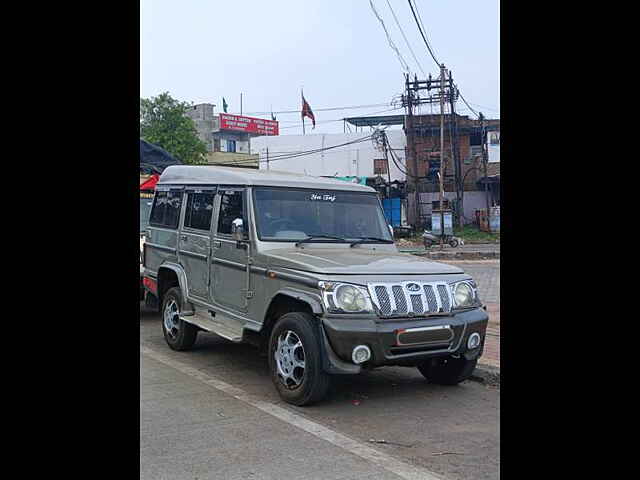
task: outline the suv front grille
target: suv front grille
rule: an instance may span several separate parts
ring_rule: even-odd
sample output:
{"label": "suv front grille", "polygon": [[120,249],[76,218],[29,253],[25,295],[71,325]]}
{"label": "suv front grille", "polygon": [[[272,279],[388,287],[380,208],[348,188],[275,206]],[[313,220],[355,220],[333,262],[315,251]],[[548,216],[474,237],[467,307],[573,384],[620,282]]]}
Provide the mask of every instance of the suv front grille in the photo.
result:
{"label": "suv front grille", "polygon": [[[369,293],[381,316],[388,317],[400,316],[429,315],[441,313],[447,313],[451,311],[452,300],[448,284],[443,282],[415,282],[410,281],[385,284],[368,284]],[[408,284],[412,287],[407,288]]]}

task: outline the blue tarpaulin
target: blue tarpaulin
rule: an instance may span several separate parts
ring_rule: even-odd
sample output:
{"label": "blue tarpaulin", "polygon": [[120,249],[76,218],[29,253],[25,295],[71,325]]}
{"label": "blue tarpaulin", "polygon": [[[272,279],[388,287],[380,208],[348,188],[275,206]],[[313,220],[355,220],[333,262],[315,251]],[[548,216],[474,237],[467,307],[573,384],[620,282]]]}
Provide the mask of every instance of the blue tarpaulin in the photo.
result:
{"label": "blue tarpaulin", "polygon": [[386,218],[389,224],[395,227],[401,226],[401,198],[392,198],[390,199],[384,199],[382,200],[384,212]]}

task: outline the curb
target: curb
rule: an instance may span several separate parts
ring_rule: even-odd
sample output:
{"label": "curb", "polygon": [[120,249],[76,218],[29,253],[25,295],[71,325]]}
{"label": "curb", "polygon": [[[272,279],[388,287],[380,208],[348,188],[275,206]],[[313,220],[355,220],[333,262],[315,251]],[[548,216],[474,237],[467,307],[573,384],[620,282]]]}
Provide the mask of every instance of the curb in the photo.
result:
{"label": "curb", "polygon": [[434,252],[426,251],[424,252],[419,252],[413,253],[414,255],[421,256],[436,260],[471,260],[494,259],[500,259],[500,252]]}
{"label": "curb", "polygon": [[495,387],[500,388],[500,368],[484,364],[478,364],[472,375],[469,380],[478,382],[486,385]]}

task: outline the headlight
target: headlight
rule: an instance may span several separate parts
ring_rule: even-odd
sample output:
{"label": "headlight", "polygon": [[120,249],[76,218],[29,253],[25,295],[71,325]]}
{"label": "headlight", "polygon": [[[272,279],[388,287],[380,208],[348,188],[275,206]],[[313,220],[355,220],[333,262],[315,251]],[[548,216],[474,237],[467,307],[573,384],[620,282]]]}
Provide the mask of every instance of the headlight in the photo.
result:
{"label": "headlight", "polygon": [[462,281],[451,285],[454,302],[454,308],[462,308],[476,306],[479,302],[476,290],[472,282],[466,281]]}
{"label": "headlight", "polygon": [[345,284],[339,284],[328,282],[320,282],[320,287],[323,291],[323,296],[327,310],[333,313],[369,313],[373,312],[372,304],[368,293],[366,289],[355,285]]}

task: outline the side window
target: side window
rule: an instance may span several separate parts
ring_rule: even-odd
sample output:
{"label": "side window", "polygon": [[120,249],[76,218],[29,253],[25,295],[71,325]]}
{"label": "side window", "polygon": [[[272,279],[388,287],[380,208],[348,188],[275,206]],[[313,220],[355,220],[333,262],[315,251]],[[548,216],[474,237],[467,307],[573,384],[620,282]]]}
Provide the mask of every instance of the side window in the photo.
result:
{"label": "side window", "polygon": [[187,195],[187,202],[184,222],[184,226],[189,228],[206,231],[210,229],[213,210],[213,204],[215,193],[211,192],[189,192]]}
{"label": "side window", "polygon": [[220,212],[219,211],[218,232],[220,234],[231,234],[231,226],[234,219],[239,218],[243,218],[243,191],[221,191]]}
{"label": "side window", "polygon": [[150,225],[175,229],[177,228],[182,198],[182,192],[178,191],[157,191],[150,217]]}
{"label": "side window", "polygon": [[157,191],[155,195],[155,199],[152,208],[149,221],[150,225],[157,225],[162,226],[165,212],[166,208],[167,192],[163,191]]}

